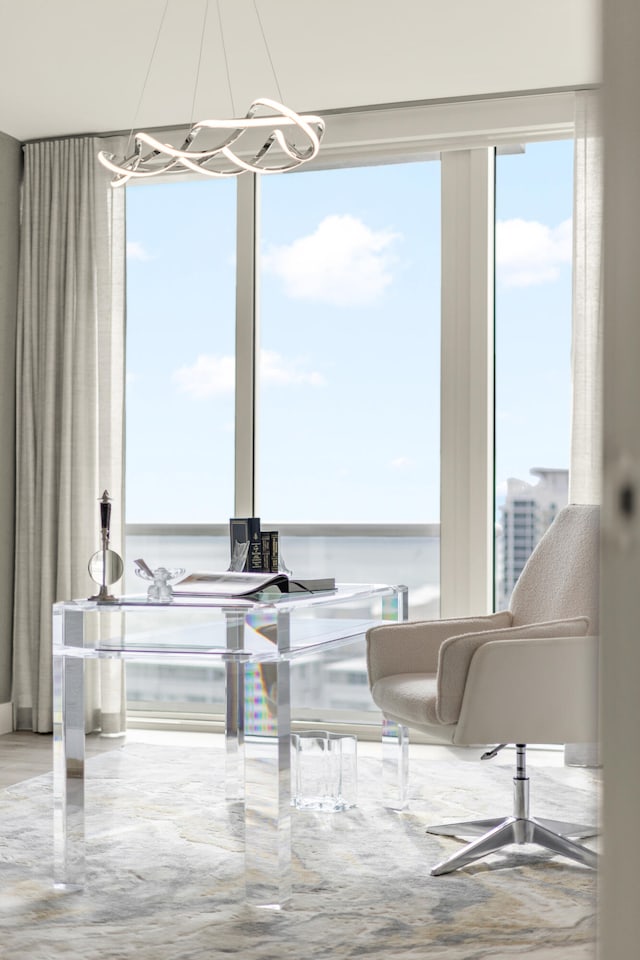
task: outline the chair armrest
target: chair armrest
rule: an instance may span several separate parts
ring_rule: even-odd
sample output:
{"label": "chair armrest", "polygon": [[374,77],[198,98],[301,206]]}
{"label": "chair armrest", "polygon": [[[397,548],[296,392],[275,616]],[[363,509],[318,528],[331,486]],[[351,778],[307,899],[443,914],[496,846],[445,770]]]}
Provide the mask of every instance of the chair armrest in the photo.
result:
{"label": "chair armrest", "polygon": [[370,686],[383,677],[406,673],[436,673],[440,644],[449,637],[463,633],[507,627],[512,623],[512,615],[508,610],[484,616],[446,620],[403,622],[395,622],[372,628],[366,633],[367,665]]}
{"label": "chair armrest", "polygon": [[474,655],[479,648],[489,641],[504,641],[512,639],[523,639],[570,636],[585,636],[589,631],[590,620],[586,617],[578,617],[476,632],[469,632],[447,638],[440,646],[437,669],[438,675],[436,712],[441,723],[450,724],[458,721],[469,668]]}
{"label": "chair armrest", "polygon": [[599,638],[594,636],[566,637],[489,641],[476,651],[470,665],[454,741],[460,744],[502,742],[515,743],[562,743],[595,742],[598,738],[598,672]]}

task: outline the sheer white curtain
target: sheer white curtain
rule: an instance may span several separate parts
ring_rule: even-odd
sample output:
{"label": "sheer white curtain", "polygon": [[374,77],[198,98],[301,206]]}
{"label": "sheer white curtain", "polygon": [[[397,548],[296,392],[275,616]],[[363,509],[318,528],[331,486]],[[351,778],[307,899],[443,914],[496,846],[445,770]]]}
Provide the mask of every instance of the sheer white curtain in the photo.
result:
{"label": "sheer white curtain", "polygon": [[[603,318],[602,305],[603,253],[602,246],[603,148],[599,91],[584,91],[576,94],[576,114],[574,164],[573,303],[572,367],[573,387],[571,453],[569,480],[569,502],[581,504],[601,503],[602,465],[602,364]],[[593,766],[599,765],[598,744],[566,744],[565,749],[566,764]]]}
{"label": "sheer white curtain", "polygon": [[584,91],[576,95],[574,238],[573,342],[572,346],[573,396],[569,501],[575,503],[599,503],[601,499],[602,445],[602,201],[603,149],[600,118],[600,92]]}
{"label": "sheer white curtain", "polygon": [[[113,498],[112,547],[123,550],[124,280],[125,272],[124,191],[113,191],[95,156],[106,141],[85,137],[25,145],[19,290],[17,359],[16,553],[12,696],[17,729],[52,730],[51,608],[54,601],[91,595],[96,590],[86,571],[89,557],[99,548],[99,497],[106,488]],[[107,664],[92,670],[89,726],[114,735],[123,729],[125,708],[123,674],[119,664]]]}

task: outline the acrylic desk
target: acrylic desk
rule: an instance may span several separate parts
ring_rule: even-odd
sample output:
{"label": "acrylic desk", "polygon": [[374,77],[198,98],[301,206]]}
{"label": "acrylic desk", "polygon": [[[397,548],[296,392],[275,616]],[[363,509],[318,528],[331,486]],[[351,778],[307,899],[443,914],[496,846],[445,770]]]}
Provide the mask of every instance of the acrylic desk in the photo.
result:
{"label": "acrylic desk", "polygon": [[[226,794],[229,801],[243,801],[245,836],[245,870],[247,901],[256,905],[278,907],[291,895],[290,668],[295,659],[324,653],[338,646],[360,642],[367,629],[384,621],[407,618],[407,587],[400,586],[346,584],[331,592],[249,600],[202,599],[182,598],[169,604],[151,603],[144,597],[124,597],[108,604],[85,600],[56,603],[53,608],[54,740],[54,882],[63,889],[81,888],[85,880],[85,666],[89,660],[108,659],[210,665],[214,657],[224,663],[226,712]],[[260,691],[263,709],[261,722],[256,722],[255,703],[244,694],[247,689]]]}

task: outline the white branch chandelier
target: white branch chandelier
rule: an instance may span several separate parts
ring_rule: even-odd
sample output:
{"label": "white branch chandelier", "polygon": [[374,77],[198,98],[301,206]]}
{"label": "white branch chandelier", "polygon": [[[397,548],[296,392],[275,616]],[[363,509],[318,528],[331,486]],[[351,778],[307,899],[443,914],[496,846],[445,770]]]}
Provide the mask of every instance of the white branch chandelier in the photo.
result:
{"label": "white branch chandelier", "polygon": [[[115,187],[124,185],[132,179],[147,178],[185,170],[213,178],[227,178],[250,172],[259,174],[288,172],[317,156],[325,128],[324,120],[314,115],[299,115],[276,100],[259,98],[252,103],[244,119],[206,120],[193,122],[180,148],[162,142],[145,132],[131,133],[135,145],[131,154],[120,159],[105,151],[98,152],[99,162],[115,176],[110,183]],[[217,0],[221,36],[232,110],[233,101],[219,0]],[[206,0],[196,80],[196,90],[202,55],[209,0]],[[252,0],[279,94],[279,86],[256,5]],[[148,77],[169,2],[166,0],[147,74]],[[211,131],[216,135],[214,144],[197,150],[194,146],[196,139],[211,139]],[[258,145],[243,147],[242,141],[259,136]]]}

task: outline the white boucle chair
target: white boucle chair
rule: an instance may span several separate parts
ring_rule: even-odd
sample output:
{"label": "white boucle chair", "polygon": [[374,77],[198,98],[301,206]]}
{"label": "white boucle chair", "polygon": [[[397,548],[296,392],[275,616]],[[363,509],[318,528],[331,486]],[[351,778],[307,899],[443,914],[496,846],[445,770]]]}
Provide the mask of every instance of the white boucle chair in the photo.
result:
{"label": "white boucle chair", "polygon": [[599,560],[599,507],[587,505],[571,505],[561,510],[532,553],[515,587],[508,610],[473,618],[382,625],[367,633],[367,665],[372,698],[387,719],[422,731],[435,742],[460,745],[499,744],[486,758],[508,743],[516,744],[513,815],[501,818],[428,827],[428,833],[477,838],[430,871],[435,875],[451,872],[507,845],[533,842],[592,867],[597,866],[597,853],[571,839],[596,835],[596,829],[579,824],[529,817],[529,781],[526,774],[526,744],[595,742],[597,738],[597,691]]}

